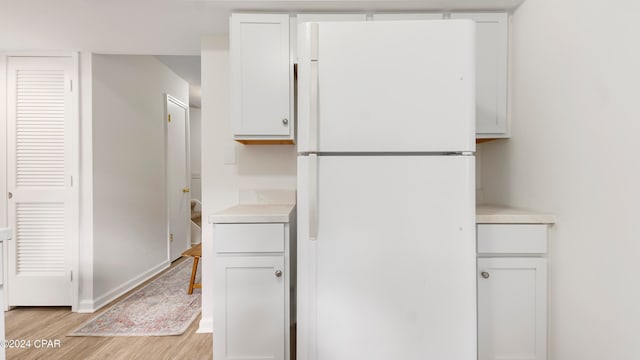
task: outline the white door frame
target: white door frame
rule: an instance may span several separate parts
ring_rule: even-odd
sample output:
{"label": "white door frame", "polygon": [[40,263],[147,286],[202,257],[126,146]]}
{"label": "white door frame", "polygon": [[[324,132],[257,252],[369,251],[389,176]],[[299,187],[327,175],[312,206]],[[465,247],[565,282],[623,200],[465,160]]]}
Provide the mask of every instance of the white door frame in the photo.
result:
{"label": "white door frame", "polygon": [[[189,106],[175,97],[165,92],[164,97],[164,113],[165,145],[164,155],[165,159],[165,189],[166,201],[165,205],[166,209],[166,234],[165,238],[167,239],[167,260],[171,263],[170,219],[170,206],[169,199],[170,195],[169,186],[169,182],[168,151],[168,103],[171,102],[185,110],[185,123],[186,169],[186,175],[187,187],[191,189],[190,149],[190,131],[189,110]],[[186,237],[189,247],[191,246],[190,227],[190,217],[189,215],[187,226],[187,232]]]}
{"label": "white door frame", "polygon": [[[71,246],[70,274],[72,285],[71,310],[77,313],[79,302],[79,253],[80,241],[79,236],[80,176],[79,166],[80,160],[80,131],[79,126],[80,122],[79,113],[80,115],[79,56],[79,52],[2,52],[0,56],[0,109],[7,109],[7,69],[9,57],[70,57],[72,61],[72,70],[70,75],[72,83],[72,91],[71,95],[72,109],[70,116],[74,124],[72,131],[73,138],[71,142],[73,157],[73,164],[71,164],[71,175],[73,179],[72,196],[73,213],[71,217],[72,221],[70,225],[72,235],[69,242]],[[8,226],[8,186],[7,182],[8,170],[7,148],[5,148],[0,157],[0,203],[5,206],[0,206],[0,225]],[[11,285],[8,281],[8,251],[2,251],[4,269],[3,270],[4,298],[5,310],[8,310],[8,295],[11,290]],[[0,111],[0,143],[7,145],[8,141],[7,127],[8,123],[7,111]]]}

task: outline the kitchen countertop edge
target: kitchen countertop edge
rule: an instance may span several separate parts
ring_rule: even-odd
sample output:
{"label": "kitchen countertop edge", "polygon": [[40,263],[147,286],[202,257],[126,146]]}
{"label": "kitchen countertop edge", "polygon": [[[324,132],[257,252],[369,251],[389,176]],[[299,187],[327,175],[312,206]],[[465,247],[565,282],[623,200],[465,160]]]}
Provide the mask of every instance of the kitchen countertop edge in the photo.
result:
{"label": "kitchen countertop edge", "polygon": [[288,223],[295,208],[295,204],[241,204],[220,211],[213,214],[208,217],[209,223],[217,224],[228,223]]}
{"label": "kitchen countertop edge", "polygon": [[522,209],[503,206],[482,204],[476,207],[476,223],[479,224],[553,224],[556,222],[555,215],[548,213],[540,212],[532,210]]}
{"label": "kitchen countertop edge", "polygon": [[[295,204],[241,204],[220,211],[213,214],[208,217],[209,223],[286,223],[290,221],[292,213],[295,209]],[[503,206],[482,204],[476,207],[476,224],[554,224],[556,220],[553,214],[530,210]]]}

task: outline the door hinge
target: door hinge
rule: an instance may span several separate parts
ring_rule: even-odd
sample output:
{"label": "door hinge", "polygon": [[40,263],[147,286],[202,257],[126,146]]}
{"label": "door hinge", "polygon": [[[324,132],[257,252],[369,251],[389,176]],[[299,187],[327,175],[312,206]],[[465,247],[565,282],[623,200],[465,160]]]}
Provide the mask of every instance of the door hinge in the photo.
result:
{"label": "door hinge", "polygon": [[169,237],[170,242],[171,241],[174,241],[174,235],[171,233]]}
{"label": "door hinge", "polygon": [[171,120],[171,114],[168,114],[167,118],[168,116],[168,121],[170,124]]}
{"label": "door hinge", "polygon": [[73,187],[73,176],[70,176],[70,187]]}
{"label": "door hinge", "polygon": [[72,282],[73,280],[73,273],[71,269],[69,272],[69,281]]}
{"label": "door hinge", "polygon": [[71,93],[72,91],[73,93],[73,80],[71,80],[69,81],[70,85],[69,87]]}

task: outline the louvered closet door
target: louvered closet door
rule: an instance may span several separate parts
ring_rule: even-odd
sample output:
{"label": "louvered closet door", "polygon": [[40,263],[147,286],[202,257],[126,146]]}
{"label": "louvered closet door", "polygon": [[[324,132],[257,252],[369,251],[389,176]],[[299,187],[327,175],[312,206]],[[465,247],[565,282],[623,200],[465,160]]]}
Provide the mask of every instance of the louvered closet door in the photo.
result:
{"label": "louvered closet door", "polygon": [[73,62],[71,57],[9,57],[7,78],[8,114],[8,191],[14,195],[8,202],[9,222],[14,229],[14,239],[8,242],[8,301],[10,306],[55,306],[72,304],[72,295],[70,258],[72,241],[74,208],[71,173],[74,160],[74,129],[70,78]]}

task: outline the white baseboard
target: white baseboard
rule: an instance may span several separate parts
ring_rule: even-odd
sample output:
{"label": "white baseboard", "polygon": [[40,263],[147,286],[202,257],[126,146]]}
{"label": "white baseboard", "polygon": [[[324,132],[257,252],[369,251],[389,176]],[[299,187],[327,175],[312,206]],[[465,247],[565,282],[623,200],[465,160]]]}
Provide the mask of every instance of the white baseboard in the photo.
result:
{"label": "white baseboard", "polygon": [[[94,312],[98,310],[124,294],[148,280],[162,271],[169,267],[171,263],[169,261],[165,261],[130,280],[115,288],[100,296],[93,301],[92,307],[92,311],[78,311],[81,312]],[[82,301],[80,307],[82,310]]]}
{"label": "white baseboard", "polygon": [[95,302],[92,300],[81,300],[79,303],[77,310],[78,313],[91,313],[95,312],[95,308],[94,306]]}
{"label": "white baseboard", "polygon": [[197,331],[195,332],[200,333],[213,333],[213,323],[212,318],[201,318],[200,322],[199,323],[199,327]]}

